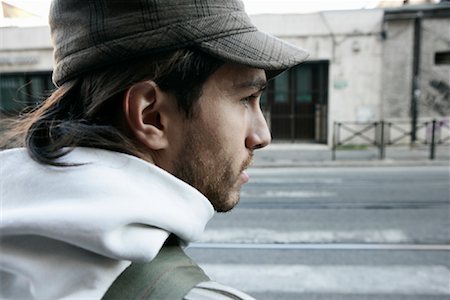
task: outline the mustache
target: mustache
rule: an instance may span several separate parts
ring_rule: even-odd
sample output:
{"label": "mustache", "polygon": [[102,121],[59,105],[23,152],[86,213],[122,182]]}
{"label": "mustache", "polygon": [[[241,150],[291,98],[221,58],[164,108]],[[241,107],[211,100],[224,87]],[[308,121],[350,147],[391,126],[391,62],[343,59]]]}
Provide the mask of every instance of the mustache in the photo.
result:
{"label": "mustache", "polygon": [[247,158],[243,161],[240,172],[242,172],[253,164],[254,159],[252,158],[254,158],[254,154],[253,152],[249,152],[249,154]]}

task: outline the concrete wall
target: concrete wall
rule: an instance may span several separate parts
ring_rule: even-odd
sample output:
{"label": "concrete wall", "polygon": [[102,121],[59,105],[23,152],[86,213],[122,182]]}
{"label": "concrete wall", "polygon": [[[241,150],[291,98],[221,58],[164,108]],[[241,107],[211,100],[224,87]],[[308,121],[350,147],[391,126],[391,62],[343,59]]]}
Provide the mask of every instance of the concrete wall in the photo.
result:
{"label": "concrete wall", "polygon": [[450,64],[442,65],[436,65],[434,60],[436,52],[446,51],[450,53],[450,18],[445,19],[425,19],[422,23],[422,38],[421,61],[421,95],[418,108],[420,116],[425,118],[429,117],[450,116],[450,92],[446,96],[433,86],[438,82],[445,83],[450,89]]}
{"label": "concrete wall", "polygon": [[0,72],[3,73],[24,72],[37,71],[51,71],[53,66],[52,53],[52,45],[51,45],[49,28],[45,26],[46,27],[28,27],[24,28],[14,27],[6,27],[0,28]]}
{"label": "concrete wall", "polygon": [[383,53],[382,92],[382,118],[410,118],[412,74],[413,50],[412,44],[413,40],[414,21],[410,20],[395,20],[391,21],[387,21],[384,28],[385,32],[384,49]]}
{"label": "concrete wall", "polygon": [[[414,19],[390,20],[385,23],[386,38],[384,42],[383,67],[383,74],[382,109],[384,118],[410,118],[413,56],[414,24]],[[450,18],[422,19],[420,59],[420,96],[418,108],[419,118],[426,119],[450,115],[450,99],[438,91],[433,85],[433,81],[436,83],[440,82],[450,86],[450,65],[435,65],[435,52],[445,51],[450,52]]]}

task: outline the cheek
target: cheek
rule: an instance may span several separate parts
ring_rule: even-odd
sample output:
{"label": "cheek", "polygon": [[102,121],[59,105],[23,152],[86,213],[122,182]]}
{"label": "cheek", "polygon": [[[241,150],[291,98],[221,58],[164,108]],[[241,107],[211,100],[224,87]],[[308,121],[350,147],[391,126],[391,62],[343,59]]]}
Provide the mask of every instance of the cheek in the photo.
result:
{"label": "cheek", "polygon": [[226,143],[225,147],[229,148],[233,148],[233,151],[237,151],[240,150],[239,147],[245,146],[245,138],[246,134],[247,122],[246,114],[241,111],[235,111],[231,111],[227,114],[221,116],[217,123],[216,129],[222,140]]}
{"label": "cheek", "polygon": [[244,157],[245,145],[245,139],[247,132],[249,117],[249,109],[240,103],[237,103],[228,99],[216,99],[215,103],[204,103],[200,114],[201,124],[198,128],[202,127],[206,136],[206,140],[211,143],[211,147],[215,148],[220,147],[222,151],[238,158]]}
{"label": "cheek", "polygon": [[213,104],[209,105],[202,110],[202,118],[205,124],[214,131],[223,131],[236,130],[241,122],[242,124],[243,112],[240,106],[228,104],[226,99],[221,101],[217,101],[217,104]]}

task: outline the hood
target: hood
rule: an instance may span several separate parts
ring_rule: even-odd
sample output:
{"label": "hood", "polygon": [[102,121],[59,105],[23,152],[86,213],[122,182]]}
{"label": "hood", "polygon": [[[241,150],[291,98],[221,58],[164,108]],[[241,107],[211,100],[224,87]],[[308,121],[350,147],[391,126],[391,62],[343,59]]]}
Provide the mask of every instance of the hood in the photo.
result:
{"label": "hood", "polygon": [[[2,289],[26,285],[32,298],[63,298],[65,291],[41,293],[51,285],[70,286],[69,290],[78,287],[78,291],[82,291],[90,277],[89,290],[105,290],[120,272],[132,262],[149,262],[155,257],[171,232],[187,243],[199,239],[206,224],[213,215],[213,208],[207,199],[195,189],[161,169],[133,156],[104,150],[84,148],[76,148],[60,160],[64,162],[81,165],[66,167],[45,166],[30,159],[25,149],[6,150],[0,153],[1,207],[0,233],[2,237],[0,267],[2,271]],[[45,284],[45,274],[66,282],[62,284]],[[77,292],[76,296],[90,295]],[[74,274],[67,277],[68,269]],[[59,272],[63,278],[55,277]],[[74,285],[73,280],[80,282]],[[103,287],[97,287],[96,282]]]}

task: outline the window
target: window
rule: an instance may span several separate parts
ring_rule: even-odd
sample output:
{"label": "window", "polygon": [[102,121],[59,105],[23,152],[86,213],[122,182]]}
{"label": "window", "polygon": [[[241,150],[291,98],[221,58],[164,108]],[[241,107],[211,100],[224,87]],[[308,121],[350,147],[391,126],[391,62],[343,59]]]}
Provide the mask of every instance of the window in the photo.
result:
{"label": "window", "polygon": [[280,75],[274,79],[274,102],[279,103],[288,103],[289,99],[289,72],[285,72]]}
{"label": "window", "polygon": [[0,85],[0,107],[1,111],[8,112],[17,112],[23,109],[26,105],[26,92],[24,92],[25,82],[25,78],[21,76],[1,76]]}
{"label": "window", "polygon": [[297,90],[296,97],[296,102],[299,103],[308,103],[312,102],[312,96],[311,92],[312,86],[312,66],[310,65],[303,65],[295,69],[296,73],[296,86]]}
{"label": "window", "polygon": [[450,65],[450,51],[446,51],[448,52],[439,52],[435,53],[435,64],[438,65]]}
{"label": "window", "polygon": [[7,114],[17,114],[28,106],[32,106],[44,100],[49,94],[54,87],[51,81],[51,72],[47,72],[43,73],[33,73],[11,74],[0,74],[0,112]]}

